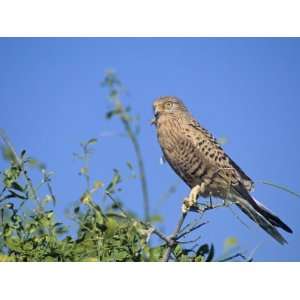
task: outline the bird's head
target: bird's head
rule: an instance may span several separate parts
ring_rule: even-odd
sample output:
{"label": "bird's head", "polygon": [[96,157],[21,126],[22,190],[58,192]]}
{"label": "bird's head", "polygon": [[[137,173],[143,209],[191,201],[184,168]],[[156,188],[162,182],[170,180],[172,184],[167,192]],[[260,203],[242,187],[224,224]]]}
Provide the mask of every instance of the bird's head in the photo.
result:
{"label": "bird's head", "polygon": [[186,113],[187,109],[183,103],[179,98],[172,96],[164,96],[156,99],[153,104],[154,117],[151,123],[155,125],[157,121],[160,116],[168,114],[170,116],[179,115],[182,113]]}

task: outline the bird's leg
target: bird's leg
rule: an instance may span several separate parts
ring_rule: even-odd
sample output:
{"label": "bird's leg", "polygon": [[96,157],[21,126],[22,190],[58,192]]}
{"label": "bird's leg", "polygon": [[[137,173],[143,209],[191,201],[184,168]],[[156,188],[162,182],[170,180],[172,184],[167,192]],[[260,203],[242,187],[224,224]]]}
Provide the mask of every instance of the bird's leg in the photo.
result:
{"label": "bird's leg", "polygon": [[203,182],[202,181],[201,185],[197,185],[192,188],[188,197],[184,199],[184,201],[182,207],[182,211],[183,213],[187,213],[193,205],[194,206],[197,202],[197,200],[200,194],[203,194],[205,190],[205,183]]}
{"label": "bird's leg", "polygon": [[212,194],[210,191],[209,196],[210,203],[209,201],[210,208],[214,207],[213,206],[212,198]]}

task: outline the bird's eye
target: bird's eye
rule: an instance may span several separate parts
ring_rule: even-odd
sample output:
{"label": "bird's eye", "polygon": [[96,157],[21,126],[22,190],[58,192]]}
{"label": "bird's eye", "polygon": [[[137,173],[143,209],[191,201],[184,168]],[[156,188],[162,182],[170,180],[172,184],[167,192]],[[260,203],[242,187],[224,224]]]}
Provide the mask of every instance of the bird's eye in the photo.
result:
{"label": "bird's eye", "polygon": [[168,110],[172,108],[173,104],[172,102],[166,102],[165,105],[165,109],[169,109]]}

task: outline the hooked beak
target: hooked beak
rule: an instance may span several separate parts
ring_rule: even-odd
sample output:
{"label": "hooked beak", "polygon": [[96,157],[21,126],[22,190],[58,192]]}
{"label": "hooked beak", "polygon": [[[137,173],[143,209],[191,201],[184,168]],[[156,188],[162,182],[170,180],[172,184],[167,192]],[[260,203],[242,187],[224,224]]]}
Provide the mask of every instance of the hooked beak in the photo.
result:
{"label": "hooked beak", "polygon": [[154,113],[154,117],[151,121],[151,125],[156,125],[157,120],[159,116],[159,113],[155,108]]}

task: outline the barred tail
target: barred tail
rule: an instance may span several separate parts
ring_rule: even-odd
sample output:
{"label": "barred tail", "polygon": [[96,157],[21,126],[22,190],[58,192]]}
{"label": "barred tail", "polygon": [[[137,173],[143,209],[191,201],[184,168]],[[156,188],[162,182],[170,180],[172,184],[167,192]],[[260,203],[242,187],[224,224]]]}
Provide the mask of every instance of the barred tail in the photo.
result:
{"label": "barred tail", "polygon": [[237,190],[236,188],[231,195],[231,200],[249,217],[276,240],[283,245],[288,242],[284,238],[279,232],[276,228],[277,227],[281,228],[289,233],[293,232],[287,225],[274,214],[264,206],[258,201],[252,197],[250,195],[245,189],[240,190],[241,186],[239,186]]}

